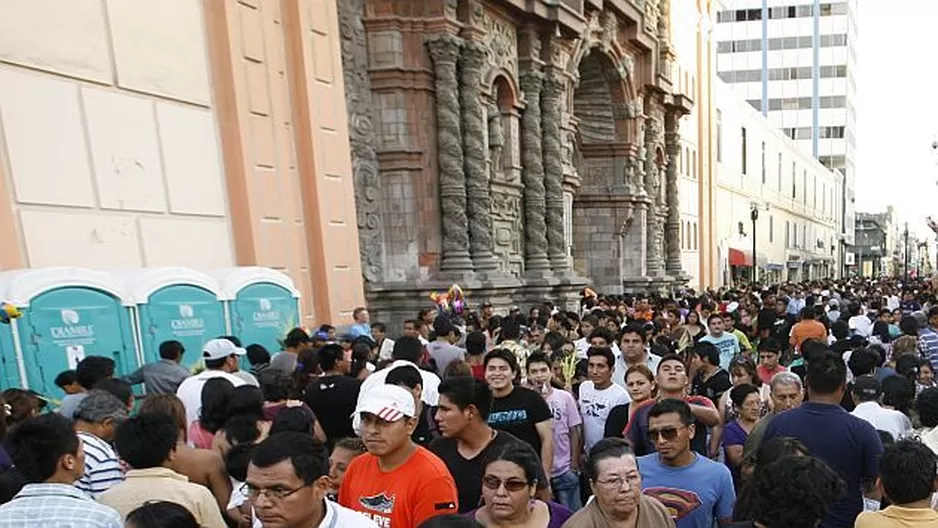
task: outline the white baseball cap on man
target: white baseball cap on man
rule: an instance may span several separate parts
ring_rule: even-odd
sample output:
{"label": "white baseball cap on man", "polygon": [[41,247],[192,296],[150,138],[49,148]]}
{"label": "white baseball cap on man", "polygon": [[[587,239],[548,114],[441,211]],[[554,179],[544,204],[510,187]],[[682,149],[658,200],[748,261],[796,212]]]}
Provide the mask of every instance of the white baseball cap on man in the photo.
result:
{"label": "white baseball cap on man", "polygon": [[206,360],[216,360],[226,358],[231,355],[246,355],[246,349],[239,347],[227,339],[220,338],[208,341],[203,347],[202,357]]}
{"label": "white baseball cap on man", "polygon": [[355,416],[360,417],[361,413],[370,413],[388,422],[394,422],[406,417],[414,417],[416,413],[416,406],[415,399],[412,393],[398,386],[392,385],[379,385],[369,390],[364,396],[355,409]]}

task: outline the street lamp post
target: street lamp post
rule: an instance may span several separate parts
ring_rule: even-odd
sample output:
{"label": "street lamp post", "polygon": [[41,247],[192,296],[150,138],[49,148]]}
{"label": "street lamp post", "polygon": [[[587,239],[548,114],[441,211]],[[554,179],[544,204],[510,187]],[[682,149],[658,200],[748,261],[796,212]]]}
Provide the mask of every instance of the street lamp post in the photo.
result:
{"label": "street lamp post", "polygon": [[904,261],[904,281],[908,284],[909,278],[909,235],[908,222],[906,222],[904,232],[904,246],[905,250]]}
{"label": "street lamp post", "polygon": [[758,204],[752,202],[751,207],[752,233],[752,268],[751,281],[752,285],[755,285],[757,281],[757,245],[756,228],[759,215]]}

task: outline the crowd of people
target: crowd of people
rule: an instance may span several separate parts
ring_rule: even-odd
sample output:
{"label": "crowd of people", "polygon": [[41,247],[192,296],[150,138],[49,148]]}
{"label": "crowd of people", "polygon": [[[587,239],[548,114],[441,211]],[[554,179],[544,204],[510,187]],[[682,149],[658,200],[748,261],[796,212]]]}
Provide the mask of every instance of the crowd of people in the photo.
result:
{"label": "crowd of people", "polygon": [[[938,527],[938,471],[938,290],[928,281],[901,282],[883,278],[678,292],[671,296],[600,295],[584,289],[578,309],[567,311],[545,302],[523,313],[517,306],[500,315],[490,303],[457,313],[427,307],[397,332],[356,308],[355,323],[340,335],[333,326],[290,330],[277,354],[227,335],[205,342],[196,372],[180,365],[185,346],[172,340],[160,345],[161,360],[120,376],[111,358],[90,355],[55,380],[67,395],[58,403],[29,390],[7,389],[0,407],[0,526],[179,528],[202,527],[365,528],[522,527],[526,528],[649,527],[710,528],[716,525],[757,528]],[[135,397],[133,385],[143,385],[143,397]]]}

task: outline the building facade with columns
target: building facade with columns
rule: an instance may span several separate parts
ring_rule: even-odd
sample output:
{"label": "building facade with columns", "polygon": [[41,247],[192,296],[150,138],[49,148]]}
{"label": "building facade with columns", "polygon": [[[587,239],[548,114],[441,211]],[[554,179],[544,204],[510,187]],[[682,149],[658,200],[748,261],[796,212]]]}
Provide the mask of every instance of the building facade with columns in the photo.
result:
{"label": "building facade with columns", "polygon": [[352,309],[364,303],[336,1],[309,1],[78,0],[4,2],[0,21],[0,268],[75,266],[107,270],[144,267],[185,266],[203,270],[233,266],[266,266],[289,274],[302,295],[303,323],[350,322]]}
{"label": "building facade with columns", "polygon": [[681,264],[678,164],[681,148],[679,121],[693,107],[690,93],[676,89],[668,0],[592,0],[534,1],[432,0],[417,2],[354,0],[339,3],[362,263],[369,306],[382,320],[414,315],[426,302],[426,292],[458,282],[477,299],[506,304],[547,299],[574,301],[587,283],[604,292],[666,290],[687,280]]}
{"label": "building facade with columns", "polygon": [[688,280],[681,261],[679,178],[681,118],[692,109],[693,94],[675,69],[669,0],[217,0],[146,0],[129,4],[115,0],[78,0],[71,2],[9,2],[0,20],[0,223],[2,269],[66,265],[110,269],[174,265],[205,269],[241,265],[267,266],[290,274],[302,294],[304,323],[349,322],[352,309],[367,302],[378,319],[395,323],[428,304],[427,293],[459,282],[475,300],[507,304],[553,299],[573,302],[586,284],[607,292],[666,290]]}

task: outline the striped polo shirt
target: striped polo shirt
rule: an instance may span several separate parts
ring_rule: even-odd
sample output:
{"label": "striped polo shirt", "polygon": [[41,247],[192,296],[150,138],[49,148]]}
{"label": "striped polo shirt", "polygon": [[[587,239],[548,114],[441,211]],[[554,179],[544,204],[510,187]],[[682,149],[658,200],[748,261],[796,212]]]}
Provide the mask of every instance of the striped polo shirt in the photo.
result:
{"label": "striped polo shirt", "polygon": [[123,481],[124,475],[117,454],[109,443],[88,432],[78,432],[78,436],[82,442],[85,456],[85,474],[74,484],[77,488],[93,499],[97,499],[99,495]]}

